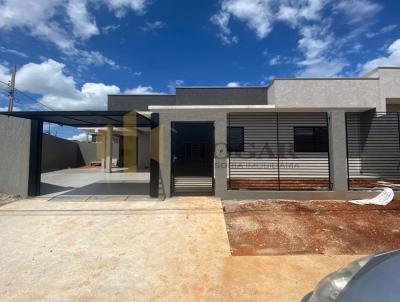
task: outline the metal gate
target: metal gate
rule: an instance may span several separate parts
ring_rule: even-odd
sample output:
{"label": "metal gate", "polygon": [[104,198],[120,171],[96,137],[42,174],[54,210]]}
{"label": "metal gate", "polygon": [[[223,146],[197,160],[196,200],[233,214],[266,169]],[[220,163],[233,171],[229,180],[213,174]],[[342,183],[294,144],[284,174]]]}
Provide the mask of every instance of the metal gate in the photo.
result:
{"label": "metal gate", "polygon": [[212,122],[173,122],[171,125],[172,129],[171,152],[171,191],[173,195],[214,195],[214,126]]}
{"label": "metal gate", "polygon": [[399,112],[393,112],[382,113],[372,112],[362,112],[360,113],[346,113],[347,145],[348,184],[349,190],[376,189],[387,187],[395,189],[400,189],[400,159]]}
{"label": "metal gate", "polygon": [[[328,120],[327,113],[287,113],[263,112],[261,113],[229,113],[228,118],[228,126],[234,128],[243,128],[243,148],[239,151],[229,152],[228,179],[228,187],[232,190],[238,189],[247,190],[330,190],[328,130]],[[310,138],[310,144],[317,144],[316,148],[296,142],[296,135],[300,136],[309,133],[315,135]],[[319,148],[322,143],[324,148]],[[303,150],[310,147],[310,150]]]}

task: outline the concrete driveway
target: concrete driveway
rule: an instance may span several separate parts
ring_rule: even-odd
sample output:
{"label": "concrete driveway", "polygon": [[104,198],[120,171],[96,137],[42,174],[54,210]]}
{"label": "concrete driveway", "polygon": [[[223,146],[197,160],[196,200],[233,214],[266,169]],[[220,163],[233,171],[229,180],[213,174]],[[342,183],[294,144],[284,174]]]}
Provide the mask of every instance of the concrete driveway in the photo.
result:
{"label": "concrete driveway", "polygon": [[335,256],[313,255],[281,256],[231,256],[221,203],[214,198],[178,198],[164,201],[152,201],[104,199],[100,200],[58,199],[51,201],[44,199],[31,199],[14,202],[0,207],[0,301],[267,301],[272,302],[297,301],[312,288],[321,277],[358,256]]}

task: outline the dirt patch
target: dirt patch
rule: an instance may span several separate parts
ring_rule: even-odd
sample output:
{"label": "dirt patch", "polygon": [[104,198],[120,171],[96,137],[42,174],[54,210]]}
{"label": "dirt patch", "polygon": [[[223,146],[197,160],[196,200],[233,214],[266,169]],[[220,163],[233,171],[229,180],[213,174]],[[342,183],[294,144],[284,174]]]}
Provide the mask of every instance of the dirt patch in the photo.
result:
{"label": "dirt patch", "polygon": [[238,256],[243,255],[274,255],[297,254],[316,254],[335,255],[370,254],[389,249],[400,247],[400,200],[395,200],[387,206],[364,206],[354,205],[346,202],[316,201],[301,202],[297,201],[276,201],[232,202],[224,202],[224,213],[232,255]]}

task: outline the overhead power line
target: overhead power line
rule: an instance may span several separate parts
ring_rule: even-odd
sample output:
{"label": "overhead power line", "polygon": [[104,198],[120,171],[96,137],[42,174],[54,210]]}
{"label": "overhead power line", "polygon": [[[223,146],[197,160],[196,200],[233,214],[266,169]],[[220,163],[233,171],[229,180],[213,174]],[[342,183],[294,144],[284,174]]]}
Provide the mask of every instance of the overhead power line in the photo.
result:
{"label": "overhead power line", "polygon": [[[53,111],[57,111],[55,109],[48,105],[43,104],[43,103],[29,95],[20,90],[16,88],[15,87],[15,91],[19,94],[20,94],[33,101],[41,105],[49,110]],[[11,87],[10,86],[9,84],[5,82],[0,80],[0,83],[7,86],[7,87]]]}

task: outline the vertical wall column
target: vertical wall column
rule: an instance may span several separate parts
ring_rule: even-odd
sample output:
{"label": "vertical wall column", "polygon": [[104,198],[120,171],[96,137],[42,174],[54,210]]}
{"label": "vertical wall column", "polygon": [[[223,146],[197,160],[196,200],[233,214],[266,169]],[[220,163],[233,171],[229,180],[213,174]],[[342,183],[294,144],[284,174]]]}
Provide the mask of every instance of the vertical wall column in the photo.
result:
{"label": "vertical wall column", "polygon": [[107,126],[106,139],[106,155],[105,170],[107,173],[111,173],[112,171],[112,156],[113,146],[112,148],[113,140],[113,127],[111,126]]}
{"label": "vertical wall column", "polygon": [[329,150],[330,172],[330,180],[332,184],[332,191],[343,192],[348,190],[348,186],[347,161],[347,150],[346,127],[346,120],[345,113],[342,109],[337,111],[333,111],[329,113]]}
{"label": "vertical wall column", "polygon": [[43,126],[43,122],[38,120],[31,120],[30,146],[29,163],[28,193],[28,196],[36,196],[40,195],[41,171],[42,148]]}
{"label": "vertical wall column", "polygon": [[154,198],[158,198],[159,186],[159,172],[160,174],[159,163],[160,158],[159,155],[160,151],[159,132],[159,113],[151,113],[151,122],[150,145],[150,197]]}
{"label": "vertical wall column", "polygon": [[228,177],[227,168],[228,164],[227,153],[227,112],[220,112],[218,117],[215,120],[215,138],[214,163],[215,185],[215,196],[223,198],[227,191],[227,185]]}

